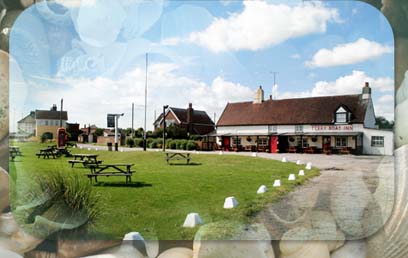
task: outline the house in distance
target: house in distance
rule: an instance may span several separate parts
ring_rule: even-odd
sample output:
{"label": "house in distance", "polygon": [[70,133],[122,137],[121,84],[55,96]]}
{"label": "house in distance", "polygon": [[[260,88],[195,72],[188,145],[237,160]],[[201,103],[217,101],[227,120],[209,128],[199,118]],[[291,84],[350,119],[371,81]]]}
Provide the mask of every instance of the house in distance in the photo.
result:
{"label": "house in distance", "polygon": [[165,119],[163,120],[163,113],[158,116],[154,123],[154,129],[163,128],[163,121],[166,121],[166,126],[169,126],[173,124],[179,125],[181,127],[186,129],[187,133],[197,135],[206,135],[214,131],[215,127],[214,123],[205,111],[198,110],[194,110],[190,102],[187,109],[171,107],[168,107],[165,111]]}
{"label": "house in distance", "polygon": [[290,152],[323,153],[341,153],[387,155],[393,155],[393,132],[391,131],[377,129],[373,103],[371,97],[371,89],[367,81],[360,94],[286,99],[264,99],[264,93],[262,86],[258,88],[253,101],[234,103],[228,103],[218,121],[216,134],[223,150],[248,151],[264,151],[274,153]]}

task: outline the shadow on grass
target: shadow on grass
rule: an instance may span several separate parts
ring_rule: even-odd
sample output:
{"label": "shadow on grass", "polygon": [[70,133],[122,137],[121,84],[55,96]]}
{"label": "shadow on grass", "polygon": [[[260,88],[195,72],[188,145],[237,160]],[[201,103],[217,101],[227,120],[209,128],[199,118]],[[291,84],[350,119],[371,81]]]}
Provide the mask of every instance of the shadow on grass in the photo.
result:
{"label": "shadow on grass", "polygon": [[192,162],[194,163],[188,163],[190,164],[184,163],[170,163],[167,165],[178,166],[198,166],[203,164],[201,163],[196,163]]}
{"label": "shadow on grass", "polygon": [[151,187],[154,185],[146,183],[142,182],[132,182],[125,184],[127,183],[119,182],[96,182],[98,183],[94,183],[93,186],[98,187]]}

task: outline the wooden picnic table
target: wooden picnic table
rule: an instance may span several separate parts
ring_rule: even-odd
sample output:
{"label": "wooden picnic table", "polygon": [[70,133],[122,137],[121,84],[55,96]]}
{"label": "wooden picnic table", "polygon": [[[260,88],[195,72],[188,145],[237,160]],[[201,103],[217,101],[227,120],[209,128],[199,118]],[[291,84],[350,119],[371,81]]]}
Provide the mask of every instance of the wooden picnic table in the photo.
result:
{"label": "wooden picnic table", "polygon": [[54,148],[52,147],[48,147],[46,148],[40,149],[40,152],[35,154],[39,159],[42,156],[44,159],[47,158],[49,159],[51,155],[52,156],[54,160],[55,158],[57,155],[57,154]]}
{"label": "wooden picnic table", "polygon": [[22,156],[22,154],[19,147],[17,146],[9,146],[9,154],[12,161],[14,161],[15,157],[18,156]]}
{"label": "wooden picnic table", "polygon": [[127,164],[121,163],[119,164],[89,164],[88,167],[91,171],[91,173],[86,175],[90,180],[91,184],[92,182],[92,178],[94,178],[96,183],[97,181],[97,177],[100,176],[125,176],[126,180],[126,184],[130,182],[131,182],[131,178],[132,174],[136,171],[132,171],[131,168],[134,164]]}
{"label": "wooden picnic table", "polygon": [[82,163],[81,164],[85,167],[90,164],[95,164],[97,165],[101,163],[102,162],[101,160],[97,160],[98,155],[96,154],[72,154],[73,160],[69,160],[68,162],[72,165],[73,168],[74,164]]}
{"label": "wooden picnic table", "polygon": [[169,161],[174,160],[186,160],[187,164],[189,164],[191,158],[190,157],[190,153],[172,152],[166,152],[166,158],[167,164],[170,164]]}

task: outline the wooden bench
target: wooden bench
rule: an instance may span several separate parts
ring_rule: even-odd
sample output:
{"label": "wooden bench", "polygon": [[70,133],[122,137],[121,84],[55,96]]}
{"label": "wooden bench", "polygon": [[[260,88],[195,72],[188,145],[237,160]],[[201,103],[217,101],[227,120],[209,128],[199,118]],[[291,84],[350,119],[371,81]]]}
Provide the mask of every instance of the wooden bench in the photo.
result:
{"label": "wooden bench", "polygon": [[131,170],[131,167],[135,164],[105,164],[101,165],[97,164],[89,164],[88,167],[91,171],[91,173],[85,175],[89,178],[91,183],[92,183],[92,178],[94,178],[96,183],[97,181],[97,177],[100,176],[104,176],[108,177],[113,176],[124,176],[126,180],[126,184],[130,183],[132,175],[136,171]]}
{"label": "wooden bench", "polygon": [[169,161],[174,160],[185,160],[188,165],[191,159],[190,156],[190,153],[171,152],[167,152],[166,154],[166,158],[167,164],[170,164]]}
{"label": "wooden bench", "polygon": [[86,174],[86,175],[90,180],[92,183],[92,178],[94,178],[96,183],[97,181],[98,183],[97,178],[99,176],[107,176],[105,177],[114,176],[125,176],[126,178],[125,183],[127,184],[131,182],[131,179],[132,173],[136,172],[134,171],[130,171],[127,173],[118,173],[114,172],[110,173],[106,172],[95,174]]}
{"label": "wooden bench", "polygon": [[38,158],[43,157],[44,159],[47,158],[49,159],[51,155],[52,156],[54,160],[55,158],[57,155],[57,154],[53,148],[44,148],[46,149],[41,149],[39,153],[36,153],[36,155]]}

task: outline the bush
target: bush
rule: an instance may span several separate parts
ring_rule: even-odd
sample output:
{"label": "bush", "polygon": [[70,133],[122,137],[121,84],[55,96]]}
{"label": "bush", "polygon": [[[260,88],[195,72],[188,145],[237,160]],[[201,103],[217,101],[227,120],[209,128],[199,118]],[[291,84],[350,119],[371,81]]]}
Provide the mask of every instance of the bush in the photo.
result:
{"label": "bush", "polygon": [[134,138],[134,145],[137,147],[143,147],[143,138]]}
{"label": "bush", "polygon": [[193,150],[197,149],[197,145],[196,145],[195,141],[191,140],[189,140],[186,145],[186,150]]}
{"label": "bush", "polygon": [[170,139],[166,141],[166,148],[171,149],[176,149],[177,145],[176,140],[175,140]]}
{"label": "bush", "polygon": [[41,137],[41,142],[43,143],[47,141],[48,140],[52,140],[53,138],[53,134],[50,132],[46,132],[42,134]]}
{"label": "bush", "polygon": [[128,138],[126,141],[126,145],[132,148],[133,147],[135,146],[135,140],[131,138]]}
{"label": "bush", "polygon": [[150,148],[162,148],[162,140],[160,139],[156,139],[152,141],[149,145]]}
{"label": "bush", "polygon": [[186,148],[187,140],[183,140],[184,139],[180,140],[176,140],[176,148],[180,150],[185,150]]}

